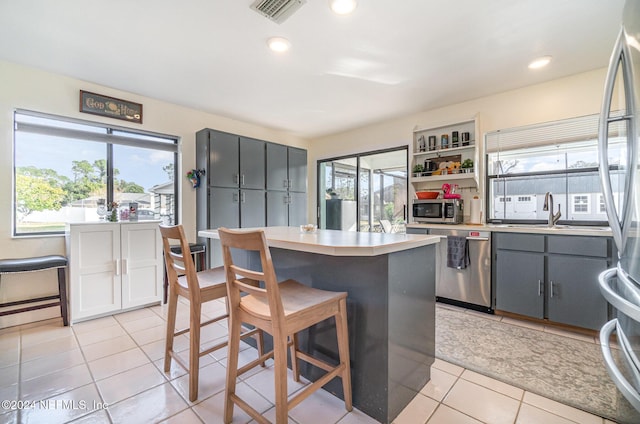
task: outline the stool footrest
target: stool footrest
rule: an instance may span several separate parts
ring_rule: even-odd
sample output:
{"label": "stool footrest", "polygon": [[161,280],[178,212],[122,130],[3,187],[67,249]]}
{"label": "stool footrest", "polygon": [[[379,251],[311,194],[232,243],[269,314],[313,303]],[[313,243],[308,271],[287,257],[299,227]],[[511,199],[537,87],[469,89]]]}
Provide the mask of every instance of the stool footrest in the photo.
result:
{"label": "stool footrest", "polygon": [[31,311],[45,308],[52,307],[60,306],[60,302],[59,301],[53,303],[41,305],[27,307],[6,311],[2,311],[0,312],[0,316],[10,315],[12,314]]}
{"label": "stool footrest", "polygon": [[[9,302],[4,303],[0,303],[0,307],[6,307],[19,305],[24,304],[50,300],[56,299],[60,299],[60,295],[50,295],[52,296],[48,296],[42,297],[29,299]],[[42,305],[38,305],[38,307],[40,306]],[[12,312],[14,311],[9,311]]]}

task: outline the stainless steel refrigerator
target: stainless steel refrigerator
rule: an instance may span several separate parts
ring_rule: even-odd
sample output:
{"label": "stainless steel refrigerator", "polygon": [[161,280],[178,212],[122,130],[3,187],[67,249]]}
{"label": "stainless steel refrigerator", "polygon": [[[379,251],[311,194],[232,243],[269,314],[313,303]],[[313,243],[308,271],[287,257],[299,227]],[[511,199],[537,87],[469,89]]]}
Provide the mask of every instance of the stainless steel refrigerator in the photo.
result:
{"label": "stainless steel refrigerator", "polygon": [[[600,332],[602,350],[608,372],[618,389],[634,408],[640,411],[640,196],[640,103],[640,0],[627,0],[624,7],[621,30],[611,58],[605,86],[605,92],[600,120],[599,144],[600,175],[603,188],[606,209],[619,257],[617,266],[602,273],[599,277],[600,288],[604,296],[615,309],[615,318],[604,325]],[[614,333],[617,342],[613,347],[610,342]]]}

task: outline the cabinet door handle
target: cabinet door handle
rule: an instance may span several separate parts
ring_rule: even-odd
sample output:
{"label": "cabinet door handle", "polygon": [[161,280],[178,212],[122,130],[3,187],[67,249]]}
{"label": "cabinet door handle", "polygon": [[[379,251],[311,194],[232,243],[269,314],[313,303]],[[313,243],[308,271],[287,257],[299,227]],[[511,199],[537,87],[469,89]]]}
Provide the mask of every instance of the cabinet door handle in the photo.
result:
{"label": "cabinet door handle", "polygon": [[550,280],[550,298],[553,298],[554,296],[554,292],[553,287],[554,289],[554,284],[552,280]]}
{"label": "cabinet door handle", "polygon": [[241,176],[241,185],[244,186],[245,184],[245,176],[243,173]]}
{"label": "cabinet door handle", "polygon": [[283,198],[283,202],[284,204],[288,204],[289,202],[288,196],[286,195],[284,195]]}
{"label": "cabinet door handle", "polygon": [[243,192],[241,194],[241,202],[244,203],[245,203],[246,199],[246,194],[247,193]]}
{"label": "cabinet door handle", "polygon": [[542,281],[540,280],[538,280],[538,296],[542,296]]}
{"label": "cabinet door handle", "polygon": [[126,259],[122,259],[121,262],[121,271],[122,275],[124,275],[128,274],[128,264]]}
{"label": "cabinet door handle", "polygon": [[285,179],[283,181],[283,186],[284,188],[288,188],[288,181],[289,180]]}
{"label": "cabinet door handle", "polygon": [[239,195],[238,193],[234,193],[233,196],[233,201],[234,203],[238,203],[239,201]]}
{"label": "cabinet door handle", "polygon": [[234,183],[239,185],[240,183],[240,174],[235,174],[234,177]]}
{"label": "cabinet door handle", "polygon": [[115,274],[116,276],[120,276],[121,272],[120,265],[120,261],[121,260],[117,259],[115,261]]}
{"label": "cabinet door handle", "polygon": [[289,190],[292,186],[292,180],[290,179],[288,180],[288,184],[287,188],[289,188]]}

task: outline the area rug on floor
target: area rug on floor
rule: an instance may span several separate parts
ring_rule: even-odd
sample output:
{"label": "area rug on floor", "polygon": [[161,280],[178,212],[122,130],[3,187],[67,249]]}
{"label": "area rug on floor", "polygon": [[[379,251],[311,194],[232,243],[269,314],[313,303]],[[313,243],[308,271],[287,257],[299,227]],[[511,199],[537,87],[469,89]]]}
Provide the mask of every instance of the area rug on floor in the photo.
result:
{"label": "area rug on floor", "polygon": [[534,393],[620,423],[640,423],[640,415],[621,395],[607,374],[599,345],[592,343],[497,321],[491,318],[438,306],[436,310],[436,356],[441,359]]}

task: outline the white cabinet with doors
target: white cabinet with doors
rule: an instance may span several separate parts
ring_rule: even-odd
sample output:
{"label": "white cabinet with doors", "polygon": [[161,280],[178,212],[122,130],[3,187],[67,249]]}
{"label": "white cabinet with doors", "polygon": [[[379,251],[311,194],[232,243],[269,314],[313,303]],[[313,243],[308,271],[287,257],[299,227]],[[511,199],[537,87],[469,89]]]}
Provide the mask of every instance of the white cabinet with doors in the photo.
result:
{"label": "white cabinet with doors", "polygon": [[72,323],[95,317],[112,314],[160,302],[162,297],[163,258],[161,237],[158,229],[159,222],[125,222],[76,223],[66,224],[66,247],[69,264],[69,296],[71,319]]}

